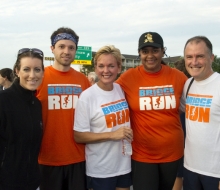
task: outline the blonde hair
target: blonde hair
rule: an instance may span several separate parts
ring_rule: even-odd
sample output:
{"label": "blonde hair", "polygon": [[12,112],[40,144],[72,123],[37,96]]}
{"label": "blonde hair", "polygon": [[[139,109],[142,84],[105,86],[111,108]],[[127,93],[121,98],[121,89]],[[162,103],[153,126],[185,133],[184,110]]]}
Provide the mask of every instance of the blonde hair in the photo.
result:
{"label": "blonde hair", "polygon": [[120,50],[113,45],[106,45],[108,46],[104,46],[99,49],[96,53],[94,59],[94,63],[95,67],[97,65],[97,61],[100,56],[104,54],[109,54],[113,55],[113,56],[116,60],[119,67],[121,67],[122,63],[122,56]]}

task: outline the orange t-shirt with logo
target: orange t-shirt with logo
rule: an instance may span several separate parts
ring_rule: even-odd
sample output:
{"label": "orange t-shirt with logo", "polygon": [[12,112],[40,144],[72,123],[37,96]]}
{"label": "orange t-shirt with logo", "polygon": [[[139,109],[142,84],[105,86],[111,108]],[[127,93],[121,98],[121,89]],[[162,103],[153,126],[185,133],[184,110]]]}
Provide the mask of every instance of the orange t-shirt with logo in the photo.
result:
{"label": "orange t-shirt with logo", "polygon": [[74,116],[75,109],[78,98],[81,92],[90,86],[89,82],[85,75],[77,71],[72,68],[67,72],[61,72],[55,69],[51,66],[45,68],[43,81],[37,91],[37,98],[41,101],[42,105],[43,121],[43,137],[40,151],[38,160],[40,164],[54,166],[58,166],[71,164],[80,162],[85,160],[85,148],[84,144],[77,144],[74,140],[73,132]]}
{"label": "orange t-shirt with logo", "polygon": [[143,65],[130,69],[121,75],[116,82],[121,85],[125,93],[126,98],[129,105],[130,112],[131,126],[133,130],[133,143],[132,141],[133,152],[132,159],[140,162],[153,163],[171,162],[179,159],[183,156],[184,142],[184,138],[179,115],[179,108],[184,84],[187,78],[183,73],[176,69],[170,68],[169,66],[163,65],[160,71],[156,73],[147,73],[144,69]]}

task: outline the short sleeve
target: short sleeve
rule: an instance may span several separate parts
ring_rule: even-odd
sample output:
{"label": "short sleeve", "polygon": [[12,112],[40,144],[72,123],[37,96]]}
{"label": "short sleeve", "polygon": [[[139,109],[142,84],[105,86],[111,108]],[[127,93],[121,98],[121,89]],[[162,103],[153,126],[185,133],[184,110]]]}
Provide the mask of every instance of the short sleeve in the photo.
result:
{"label": "short sleeve", "polygon": [[76,106],[75,110],[75,114],[73,130],[81,132],[90,132],[90,107],[87,102],[86,102],[81,99],[79,99]]}

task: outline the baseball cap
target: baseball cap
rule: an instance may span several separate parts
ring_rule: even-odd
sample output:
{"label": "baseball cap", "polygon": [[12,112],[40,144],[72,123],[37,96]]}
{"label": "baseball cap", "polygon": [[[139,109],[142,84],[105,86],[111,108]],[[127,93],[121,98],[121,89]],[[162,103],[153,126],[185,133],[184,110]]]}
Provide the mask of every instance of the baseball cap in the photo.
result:
{"label": "baseball cap", "polygon": [[154,32],[146,32],[142,34],[139,39],[138,50],[142,49],[143,47],[150,46],[159,48],[163,48],[163,40],[162,38],[158,33]]}

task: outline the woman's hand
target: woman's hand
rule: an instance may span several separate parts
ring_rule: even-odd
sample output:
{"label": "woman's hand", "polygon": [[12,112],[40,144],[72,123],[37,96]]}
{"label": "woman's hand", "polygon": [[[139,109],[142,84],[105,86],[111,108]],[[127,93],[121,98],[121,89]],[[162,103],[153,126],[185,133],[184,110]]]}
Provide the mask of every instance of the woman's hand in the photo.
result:
{"label": "woman's hand", "polygon": [[125,127],[121,127],[115,131],[112,132],[111,140],[112,138],[112,140],[116,140],[125,139],[130,142],[133,140],[133,132],[131,128],[127,127],[123,126]]}
{"label": "woman's hand", "polygon": [[73,133],[74,138],[77,143],[95,143],[108,141],[113,140],[118,140],[125,139],[130,142],[133,140],[133,132],[131,128],[125,126],[120,128],[115,131],[101,133],[85,132],[81,132],[73,131],[74,135]]}

